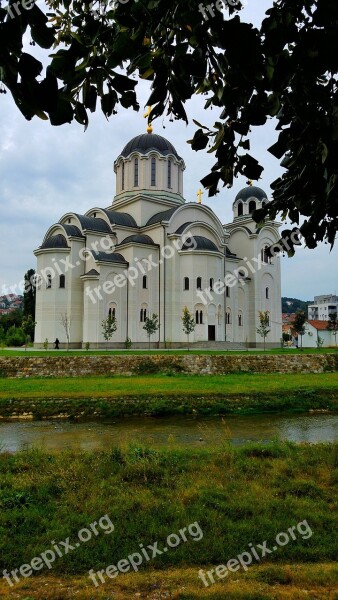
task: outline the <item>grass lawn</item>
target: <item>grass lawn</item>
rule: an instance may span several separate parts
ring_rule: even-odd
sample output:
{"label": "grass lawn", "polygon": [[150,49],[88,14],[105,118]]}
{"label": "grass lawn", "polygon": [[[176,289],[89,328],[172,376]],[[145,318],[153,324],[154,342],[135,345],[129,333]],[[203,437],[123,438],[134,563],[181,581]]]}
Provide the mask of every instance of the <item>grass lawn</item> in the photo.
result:
{"label": "grass lawn", "polygon": [[177,395],[198,396],[204,396],[254,394],[271,394],[275,395],[299,392],[326,392],[338,393],[338,373],[324,373],[320,374],[233,374],[215,376],[181,375],[168,376],[164,375],[128,376],[55,378],[0,379],[0,398],[44,398],[49,397],[58,398],[79,398],[88,397],[95,398],[125,396],[151,396],[162,395],[173,396]]}
{"label": "grass lawn", "polygon": [[[69,350],[69,352],[62,350],[58,351],[52,350],[36,350],[28,348],[26,352],[24,349],[0,349],[0,356],[34,356],[38,357],[47,356],[72,356],[77,355],[81,356],[86,355],[92,356],[103,355],[126,355],[130,354],[145,355],[180,355],[188,354],[187,349],[179,350],[118,350],[94,350],[90,351],[76,350]],[[328,354],[338,352],[338,348],[325,348],[320,350],[312,348],[305,348],[302,350],[294,348],[278,348],[265,350],[265,354],[279,355],[288,354]],[[191,349],[189,354],[202,355],[212,355],[253,354],[260,355],[264,354],[264,350],[246,350],[242,351],[238,350],[197,350]]]}
{"label": "grass lawn", "polygon": [[[53,546],[69,538],[72,550],[55,558],[49,571],[46,567],[11,588],[2,579],[0,586],[1,597],[39,600],[133,598],[169,598],[185,600],[199,598],[245,600],[315,599],[334,598],[335,581],[334,566],[337,550],[335,501],[337,497],[334,474],[335,445],[298,445],[274,442],[270,444],[252,444],[236,449],[226,443],[217,449],[181,450],[173,448],[158,451],[135,445],[108,449],[104,452],[69,451],[57,454],[34,450],[10,454],[0,454],[0,520],[1,540],[0,569],[17,569]],[[169,545],[167,537],[195,523],[194,535],[187,534],[187,540],[141,564],[139,573],[122,574],[96,589],[88,577],[89,570],[96,572],[118,562],[156,542],[160,550]],[[246,573],[242,568],[206,589],[198,577],[199,569],[209,570],[236,558],[253,544],[256,548],[265,541],[273,551],[252,564]],[[76,545],[81,530],[100,520],[106,514],[116,529],[105,534],[103,529],[86,541]],[[294,538],[273,549],[279,534],[300,523],[304,525]]]}

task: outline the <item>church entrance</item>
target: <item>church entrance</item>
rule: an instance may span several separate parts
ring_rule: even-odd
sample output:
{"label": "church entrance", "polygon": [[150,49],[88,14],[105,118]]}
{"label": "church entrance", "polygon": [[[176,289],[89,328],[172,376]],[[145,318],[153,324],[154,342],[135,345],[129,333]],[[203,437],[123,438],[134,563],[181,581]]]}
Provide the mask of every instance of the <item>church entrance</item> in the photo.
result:
{"label": "church entrance", "polygon": [[214,325],[209,325],[208,328],[208,341],[216,341],[216,326]]}

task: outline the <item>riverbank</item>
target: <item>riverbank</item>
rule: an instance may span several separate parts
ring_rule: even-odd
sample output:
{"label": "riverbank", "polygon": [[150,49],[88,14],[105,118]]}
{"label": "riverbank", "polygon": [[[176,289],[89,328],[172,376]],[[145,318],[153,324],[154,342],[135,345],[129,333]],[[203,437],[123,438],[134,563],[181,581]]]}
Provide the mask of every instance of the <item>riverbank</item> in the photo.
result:
{"label": "riverbank", "polygon": [[[0,588],[9,598],[22,597],[17,590],[24,590],[25,598],[71,598],[76,588],[81,598],[105,598],[113,590],[118,598],[128,598],[135,592],[142,598],[160,598],[159,590],[171,591],[173,598],[225,598],[256,598],[259,591],[262,598],[293,598],[296,589],[308,597],[329,598],[328,591],[335,589],[333,563],[337,554],[335,502],[337,495],[333,474],[336,447],[332,445],[298,446],[288,443],[252,444],[236,449],[226,443],[217,449],[186,451],[175,449],[156,450],[137,445],[130,445],[101,452],[72,451],[55,454],[34,450],[14,454],[0,454],[2,485],[0,496],[0,527],[3,533],[0,569],[12,570],[28,564],[51,547],[52,540],[62,548],[60,541],[68,538],[73,550],[53,559],[51,587],[47,588],[49,570],[45,565],[34,578],[22,579],[16,587],[10,588],[3,579]],[[88,575],[90,569],[97,571],[114,564],[154,542],[161,550],[172,534],[176,534],[186,527],[186,540],[141,565],[140,573],[121,575],[96,590]],[[206,590],[198,576],[199,569],[206,570],[228,562],[249,549],[252,543],[257,550],[264,540],[272,551],[261,557],[259,566],[254,559],[247,573],[241,568]],[[78,532],[105,516],[109,517],[98,534],[83,542]],[[278,539],[278,534],[287,532],[293,526],[296,534],[285,543],[285,536]]]}
{"label": "riverbank", "polygon": [[230,374],[222,376],[207,376],[183,375],[170,373],[169,375],[150,375],[127,377],[116,376],[112,377],[37,378],[17,379],[4,378],[0,380],[0,417],[5,418],[92,418],[107,418],[128,415],[150,415],[154,416],[184,414],[216,415],[237,414],[256,414],[270,412],[305,412],[313,410],[332,411],[338,410],[338,373],[304,374]]}

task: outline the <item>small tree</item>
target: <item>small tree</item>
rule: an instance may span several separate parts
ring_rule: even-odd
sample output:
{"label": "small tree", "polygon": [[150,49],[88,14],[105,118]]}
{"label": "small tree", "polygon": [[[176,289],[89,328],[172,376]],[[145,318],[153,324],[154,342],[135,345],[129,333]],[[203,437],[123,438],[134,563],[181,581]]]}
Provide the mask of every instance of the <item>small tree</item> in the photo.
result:
{"label": "small tree", "polygon": [[48,350],[49,342],[47,338],[46,338],[43,344],[43,346],[46,351]]}
{"label": "small tree", "polygon": [[146,317],[143,329],[147,332],[149,344],[149,348],[150,350],[150,346],[151,336],[159,329],[158,316],[157,314],[153,314],[151,318]]}
{"label": "small tree", "polygon": [[65,333],[67,341],[67,352],[69,349],[70,337],[71,323],[71,319],[69,315],[68,317],[68,313],[64,313],[62,314],[61,315],[61,319],[60,321],[65,331]]}
{"label": "small tree", "polygon": [[335,346],[337,346],[337,342],[338,324],[337,313],[331,313],[333,314],[329,315],[329,320],[327,328],[330,332],[331,330],[335,339]]}
{"label": "small tree", "polygon": [[301,336],[301,350],[303,347],[303,336],[305,333],[305,329],[306,315],[304,311],[300,310],[296,312],[294,320],[292,324],[293,329],[297,334]]}
{"label": "small tree", "polygon": [[316,345],[317,345],[317,349],[319,350],[323,347],[324,341],[324,339],[322,338],[318,335]]}
{"label": "small tree", "polygon": [[264,352],[266,348],[266,339],[268,335],[270,332],[270,319],[269,312],[267,311],[259,311],[259,316],[260,326],[261,327],[257,328],[257,332],[262,338],[263,336],[264,346]]}
{"label": "small tree", "polygon": [[102,328],[103,336],[106,342],[106,350],[108,350],[108,344],[113,335],[116,332],[117,328],[117,322],[115,316],[114,316],[110,314],[107,318],[102,321]]}
{"label": "small tree", "polygon": [[27,346],[33,339],[36,322],[34,322],[32,317],[33,316],[29,315],[25,317],[24,316],[22,323],[22,328],[25,334],[25,350],[27,350]]}
{"label": "small tree", "polygon": [[183,309],[183,315],[181,318],[183,325],[183,330],[184,332],[187,336],[188,348],[188,352],[190,349],[189,342],[189,338],[190,334],[194,332],[196,326],[195,319],[186,306]]}

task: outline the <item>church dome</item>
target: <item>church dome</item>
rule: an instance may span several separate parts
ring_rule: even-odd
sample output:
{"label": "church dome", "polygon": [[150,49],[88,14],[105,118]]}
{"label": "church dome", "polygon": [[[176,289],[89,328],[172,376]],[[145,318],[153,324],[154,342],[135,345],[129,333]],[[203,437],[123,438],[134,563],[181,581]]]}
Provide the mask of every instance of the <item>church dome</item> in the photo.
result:
{"label": "church dome", "polygon": [[150,134],[142,134],[135,137],[131,140],[128,143],[124,148],[121,153],[121,157],[127,158],[131,153],[136,152],[145,155],[149,154],[151,151],[155,151],[159,152],[163,156],[167,156],[171,154],[175,156],[179,160],[181,160],[176,150],[172,144],[165,138],[159,135],[155,134]]}
{"label": "church dome", "polygon": [[237,195],[235,199],[235,202],[239,200],[246,201],[249,199],[254,198],[260,201],[264,200],[265,198],[267,201],[267,194],[260,188],[256,186],[249,186],[247,187],[242,189]]}

